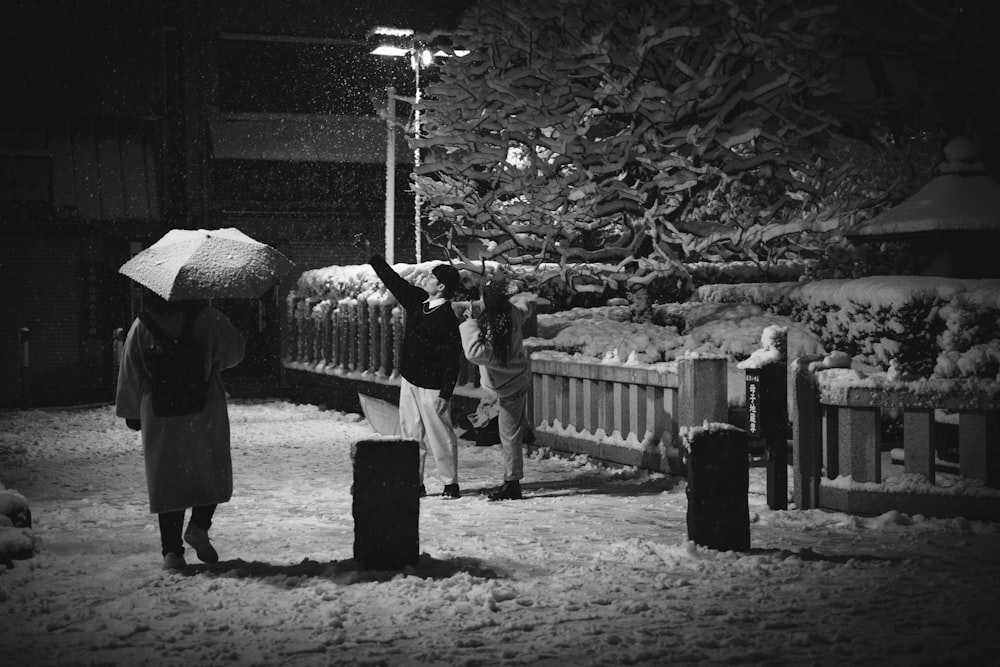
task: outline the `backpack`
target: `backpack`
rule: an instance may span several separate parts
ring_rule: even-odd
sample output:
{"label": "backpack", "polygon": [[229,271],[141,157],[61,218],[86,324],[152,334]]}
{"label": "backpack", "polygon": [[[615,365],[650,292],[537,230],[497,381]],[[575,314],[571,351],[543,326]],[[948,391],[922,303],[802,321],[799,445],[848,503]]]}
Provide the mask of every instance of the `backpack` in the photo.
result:
{"label": "backpack", "polygon": [[199,413],[204,409],[208,392],[209,378],[205,376],[206,351],[202,344],[191,337],[191,331],[196,312],[189,313],[178,337],[172,338],[165,334],[148,312],[144,312],[138,317],[153,335],[155,342],[153,346],[144,350],[142,355],[150,376],[152,408],[155,415],[161,417],[173,417]]}

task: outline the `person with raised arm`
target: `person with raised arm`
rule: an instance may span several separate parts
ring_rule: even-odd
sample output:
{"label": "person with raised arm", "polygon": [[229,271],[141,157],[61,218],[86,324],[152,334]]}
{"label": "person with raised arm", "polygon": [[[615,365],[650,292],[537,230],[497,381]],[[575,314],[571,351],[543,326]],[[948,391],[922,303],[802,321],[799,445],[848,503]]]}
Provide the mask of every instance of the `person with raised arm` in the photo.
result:
{"label": "person with raised arm", "polygon": [[400,276],[380,255],[372,252],[370,241],[360,235],[355,241],[356,245],[366,251],[368,261],[380,279],[405,310],[406,318],[399,366],[401,378],[399,400],[400,427],[403,437],[418,441],[421,454],[420,459],[421,495],[427,494],[423,482],[427,448],[433,453],[438,474],[443,482],[442,497],[459,498],[461,494],[458,479],[458,441],[452,424],[450,410],[451,398],[457,382],[462,352],[458,329],[458,321],[451,305],[451,299],[462,283],[458,270],[446,263],[436,265],[420,286],[412,284]]}
{"label": "person with raised arm", "polygon": [[522,342],[522,327],[528,315],[527,309],[510,301],[512,284],[504,277],[496,276],[486,280],[481,290],[482,312],[476,316],[473,309],[479,302],[470,305],[466,313],[466,319],[459,326],[463,350],[468,359],[481,367],[481,381],[483,388],[495,394],[499,403],[498,427],[504,465],[503,484],[488,495],[490,501],[522,499],[520,481],[523,477],[523,444],[527,428],[525,416],[528,392],[531,380],[529,359]]}

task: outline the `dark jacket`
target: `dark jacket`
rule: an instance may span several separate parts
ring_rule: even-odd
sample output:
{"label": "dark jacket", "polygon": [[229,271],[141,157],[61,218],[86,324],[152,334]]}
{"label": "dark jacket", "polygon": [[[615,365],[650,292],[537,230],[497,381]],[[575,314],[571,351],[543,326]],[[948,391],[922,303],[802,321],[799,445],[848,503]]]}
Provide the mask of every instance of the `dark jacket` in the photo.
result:
{"label": "dark jacket", "polygon": [[457,319],[449,301],[429,311],[426,306],[428,295],[423,289],[411,284],[396,273],[381,256],[375,255],[368,261],[378,276],[407,313],[399,367],[401,376],[415,386],[440,390],[440,398],[449,399],[452,395],[457,381],[462,350]]}

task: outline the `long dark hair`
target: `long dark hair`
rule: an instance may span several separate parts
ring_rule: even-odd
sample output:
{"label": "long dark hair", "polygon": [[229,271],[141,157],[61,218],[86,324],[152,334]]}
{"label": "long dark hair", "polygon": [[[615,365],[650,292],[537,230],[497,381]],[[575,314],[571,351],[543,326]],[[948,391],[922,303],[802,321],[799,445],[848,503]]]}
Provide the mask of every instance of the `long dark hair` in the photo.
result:
{"label": "long dark hair", "polygon": [[507,367],[510,348],[513,322],[510,303],[508,297],[509,282],[504,277],[496,277],[488,280],[482,287],[482,296],[484,304],[484,311],[477,317],[482,335],[492,348],[492,359],[502,367]]}

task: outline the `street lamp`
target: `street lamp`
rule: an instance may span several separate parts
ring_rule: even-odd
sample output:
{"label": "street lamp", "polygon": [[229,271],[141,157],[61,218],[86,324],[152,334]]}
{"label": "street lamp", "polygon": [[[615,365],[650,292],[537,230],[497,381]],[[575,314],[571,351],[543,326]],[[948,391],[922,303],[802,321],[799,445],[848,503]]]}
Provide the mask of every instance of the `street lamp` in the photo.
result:
{"label": "street lamp", "polygon": [[[420,69],[433,63],[433,57],[429,49],[414,38],[414,30],[379,26],[372,29],[368,35],[369,39],[376,39],[377,43],[370,54],[392,57],[409,57],[411,67],[415,74],[415,93],[412,99],[402,98],[396,95],[393,87],[387,88],[388,107],[387,122],[388,130],[386,170],[386,260],[392,264],[394,252],[394,201],[395,179],[394,169],[395,155],[395,101],[399,100],[412,102],[414,110],[414,138],[420,138],[420,111],[417,106],[420,101],[421,88],[420,83]],[[419,192],[415,192],[414,203],[414,211],[415,255],[417,264],[422,261],[421,244],[421,220],[422,198]],[[414,147],[414,172],[420,165],[420,149]]]}
{"label": "street lamp", "polygon": [[[417,140],[421,135],[421,112],[419,108],[421,97],[420,70],[432,65],[435,57],[446,57],[452,55],[465,55],[469,51],[455,50],[451,53],[442,50],[432,51],[422,40],[417,38],[412,29],[378,26],[369,31],[368,40],[376,44],[370,54],[392,57],[408,57],[415,76],[415,91],[413,99],[397,96],[393,87],[387,88],[388,106],[387,122],[388,128],[386,187],[386,259],[391,263],[394,234],[394,218],[395,100],[411,102],[414,110],[413,133]],[[422,225],[421,219],[422,207],[422,196],[418,190],[414,197],[415,258],[417,263],[422,261],[421,245]],[[419,147],[414,147],[414,173],[421,166],[421,156]]]}

